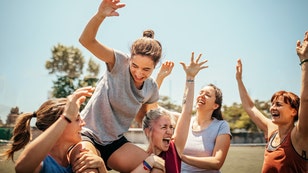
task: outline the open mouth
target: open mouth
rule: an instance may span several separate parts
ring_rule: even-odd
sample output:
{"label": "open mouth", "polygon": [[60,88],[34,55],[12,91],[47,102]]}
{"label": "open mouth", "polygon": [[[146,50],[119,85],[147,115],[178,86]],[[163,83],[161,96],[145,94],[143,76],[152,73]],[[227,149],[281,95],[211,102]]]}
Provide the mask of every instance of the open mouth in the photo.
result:
{"label": "open mouth", "polygon": [[169,138],[163,138],[163,142],[167,144],[169,144],[171,139]]}
{"label": "open mouth", "polygon": [[272,117],[279,117],[281,115],[278,113],[272,113],[272,115],[271,113]]}
{"label": "open mouth", "polygon": [[205,101],[202,99],[198,99],[198,103],[203,104],[205,104]]}

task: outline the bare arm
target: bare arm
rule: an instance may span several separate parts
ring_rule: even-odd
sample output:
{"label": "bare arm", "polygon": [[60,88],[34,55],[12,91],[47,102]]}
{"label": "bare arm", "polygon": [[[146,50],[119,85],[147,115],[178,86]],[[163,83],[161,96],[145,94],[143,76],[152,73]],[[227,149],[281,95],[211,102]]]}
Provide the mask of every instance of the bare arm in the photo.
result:
{"label": "bare arm", "polygon": [[198,157],[183,155],[181,160],[188,164],[202,169],[217,170],[221,169],[221,168],[223,165],[229,149],[230,143],[230,136],[227,134],[223,135],[219,135],[216,140],[215,146],[213,151],[213,155],[209,157]]}
{"label": "bare arm", "polygon": [[275,125],[267,118],[255,107],[254,103],[250,97],[246,89],[242,80],[242,63],[240,59],[237,61],[236,72],[236,78],[241,101],[244,109],[247,113],[251,119],[264,133],[266,137],[273,127],[275,127]]}
{"label": "bare arm", "polygon": [[304,38],[303,42],[297,41],[297,46],[296,48],[297,54],[299,57],[301,63],[302,61],[301,68],[301,83],[300,100],[300,104],[298,116],[299,116],[298,125],[297,124],[298,131],[300,135],[298,135],[304,138],[306,143],[307,144],[308,135],[307,131],[308,131],[308,85],[308,60],[307,62],[303,62],[304,61],[308,59],[308,31],[307,31]]}
{"label": "bare arm", "polygon": [[177,151],[180,156],[181,156],[187,139],[189,128],[190,121],[192,113],[194,94],[194,80],[199,71],[208,67],[203,65],[208,61],[206,60],[199,62],[200,58],[201,58],[202,54],[199,54],[198,58],[194,59],[194,51],[191,56],[191,60],[189,65],[187,66],[185,63],[181,62],[181,64],[186,74],[186,80],[185,85],[184,96],[182,105],[182,109],[181,116],[179,116],[175,129],[174,136],[173,136]]}
{"label": "bare arm", "polygon": [[86,26],[84,30],[79,39],[80,43],[92,53],[97,57],[108,64],[108,68],[110,71],[113,67],[115,60],[114,53],[112,49],[102,44],[98,41],[97,42],[96,37],[99,27],[106,17],[111,16],[119,16],[119,14],[116,10],[125,6],[126,5],[118,2],[120,1],[104,0],[103,0],[99,7],[98,11],[91,19]]}
{"label": "bare arm", "polygon": [[[62,116],[39,136],[26,146],[26,147],[22,152],[17,160],[15,167],[16,172],[33,172],[41,170],[41,164],[44,159],[51,150],[55,144],[59,139],[69,123]],[[85,100],[85,96],[90,96],[93,90],[90,86],[85,88],[81,88],[74,92],[74,94],[68,97],[69,100],[63,113],[65,115],[71,120],[75,120],[78,115],[79,111],[80,104],[82,104]]]}
{"label": "bare arm", "polygon": [[165,173],[165,161],[161,158],[160,157],[153,154],[152,154],[145,159],[146,163],[153,169],[151,171],[142,163],[135,168],[131,173],[149,173],[147,172],[156,173]]}

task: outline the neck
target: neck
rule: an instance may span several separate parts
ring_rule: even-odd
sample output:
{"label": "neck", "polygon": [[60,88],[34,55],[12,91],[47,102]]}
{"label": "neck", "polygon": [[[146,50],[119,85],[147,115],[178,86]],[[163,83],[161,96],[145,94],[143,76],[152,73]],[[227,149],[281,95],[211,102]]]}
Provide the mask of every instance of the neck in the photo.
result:
{"label": "neck", "polygon": [[291,130],[293,129],[294,125],[294,123],[291,124],[290,124],[283,126],[278,126],[278,134],[280,138],[281,136],[281,138],[286,136],[290,131]]}
{"label": "neck", "polygon": [[69,164],[69,162],[67,156],[68,149],[69,149],[71,145],[65,144],[61,144],[57,143],[51,150],[49,153],[60,165],[64,166],[68,166]]}
{"label": "neck", "polygon": [[201,112],[203,111],[197,111],[197,113],[196,120],[199,125],[201,125],[210,121],[212,121],[213,117],[212,119],[212,115],[213,111]]}

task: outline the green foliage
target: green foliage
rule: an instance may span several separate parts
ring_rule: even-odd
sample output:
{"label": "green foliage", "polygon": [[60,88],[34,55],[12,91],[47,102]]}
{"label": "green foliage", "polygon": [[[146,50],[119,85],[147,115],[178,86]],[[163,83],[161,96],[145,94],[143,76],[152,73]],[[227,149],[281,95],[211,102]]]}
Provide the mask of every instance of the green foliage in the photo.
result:
{"label": "green foliage", "polygon": [[159,101],[159,105],[167,109],[168,110],[176,111],[177,112],[181,112],[182,109],[181,106],[174,104],[171,102],[170,97],[166,96],[161,96]]}
{"label": "green foliage", "polygon": [[90,86],[96,86],[96,83],[98,80],[97,76],[99,72],[100,66],[91,59],[89,61],[87,71],[89,73],[82,78],[83,73],[83,69],[85,61],[83,56],[81,52],[78,48],[72,47],[74,46],[69,47],[59,44],[54,46],[52,50],[52,55],[51,60],[46,61],[45,68],[49,70],[49,74],[56,74],[57,80],[53,81],[54,84],[52,88],[52,97],[58,98],[62,98],[66,97],[71,94],[77,89],[81,87]]}
{"label": "green foliage", "polygon": [[10,139],[12,135],[13,128],[11,127],[0,127],[0,139],[5,140],[10,140]]}
{"label": "green foliage", "polygon": [[[248,115],[244,109],[243,110],[242,104],[234,103],[232,104],[234,105],[228,106],[224,105],[222,109],[223,117],[229,124],[230,126],[231,131],[235,130],[236,129],[241,129],[250,132],[260,132],[260,129],[253,123]],[[159,103],[159,105],[169,110],[172,110],[177,112],[181,112],[181,106],[173,104],[171,102],[170,98],[167,96],[161,96]],[[269,117],[269,113],[270,103],[269,101],[263,101],[255,100],[255,105],[265,116]],[[195,114],[196,110],[193,110],[193,114]]]}
{"label": "green foliage", "polygon": [[[236,129],[245,129],[246,131],[253,132],[259,132],[260,130],[251,120],[246,111],[243,109],[242,104],[234,103],[230,106],[223,106],[223,111],[224,119],[229,123],[231,130],[232,131]],[[267,117],[269,117],[269,113],[270,103],[269,101],[263,101],[261,102],[257,100],[255,100],[254,103],[257,108]]]}
{"label": "green foliage", "polygon": [[45,66],[48,71],[49,69],[49,74],[53,74],[57,73],[64,74],[70,77],[79,77],[82,73],[83,68],[85,60],[80,50],[79,49],[72,46],[70,47],[65,46],[61,44],[57,44],[59,45],[53,47],[51,60],[46,62]]}

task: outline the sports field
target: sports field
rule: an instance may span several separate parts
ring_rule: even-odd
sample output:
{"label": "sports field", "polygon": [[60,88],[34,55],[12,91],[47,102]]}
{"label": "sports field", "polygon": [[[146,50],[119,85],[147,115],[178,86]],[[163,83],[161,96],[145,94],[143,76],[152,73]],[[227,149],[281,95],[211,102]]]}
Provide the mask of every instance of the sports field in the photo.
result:
{"label": "sports field", "polygon": [[[261,171],[262,164],[263,160],[263,156],[264,146],[260,146],[252,145],[254,146],[244,145],[232,145],[229,150],[225,163],[221,170],[222,173],[248,173],[246,172],[255,173],[260,173]],[[5,161],[1,157],[0,164],[0,173],[14,173],[13,163],[10,161]],[[0,153],[1,153],[5,150],[5,146],[0,146]],[[110,171],[110,173],[116,173],[116,171]]]}

